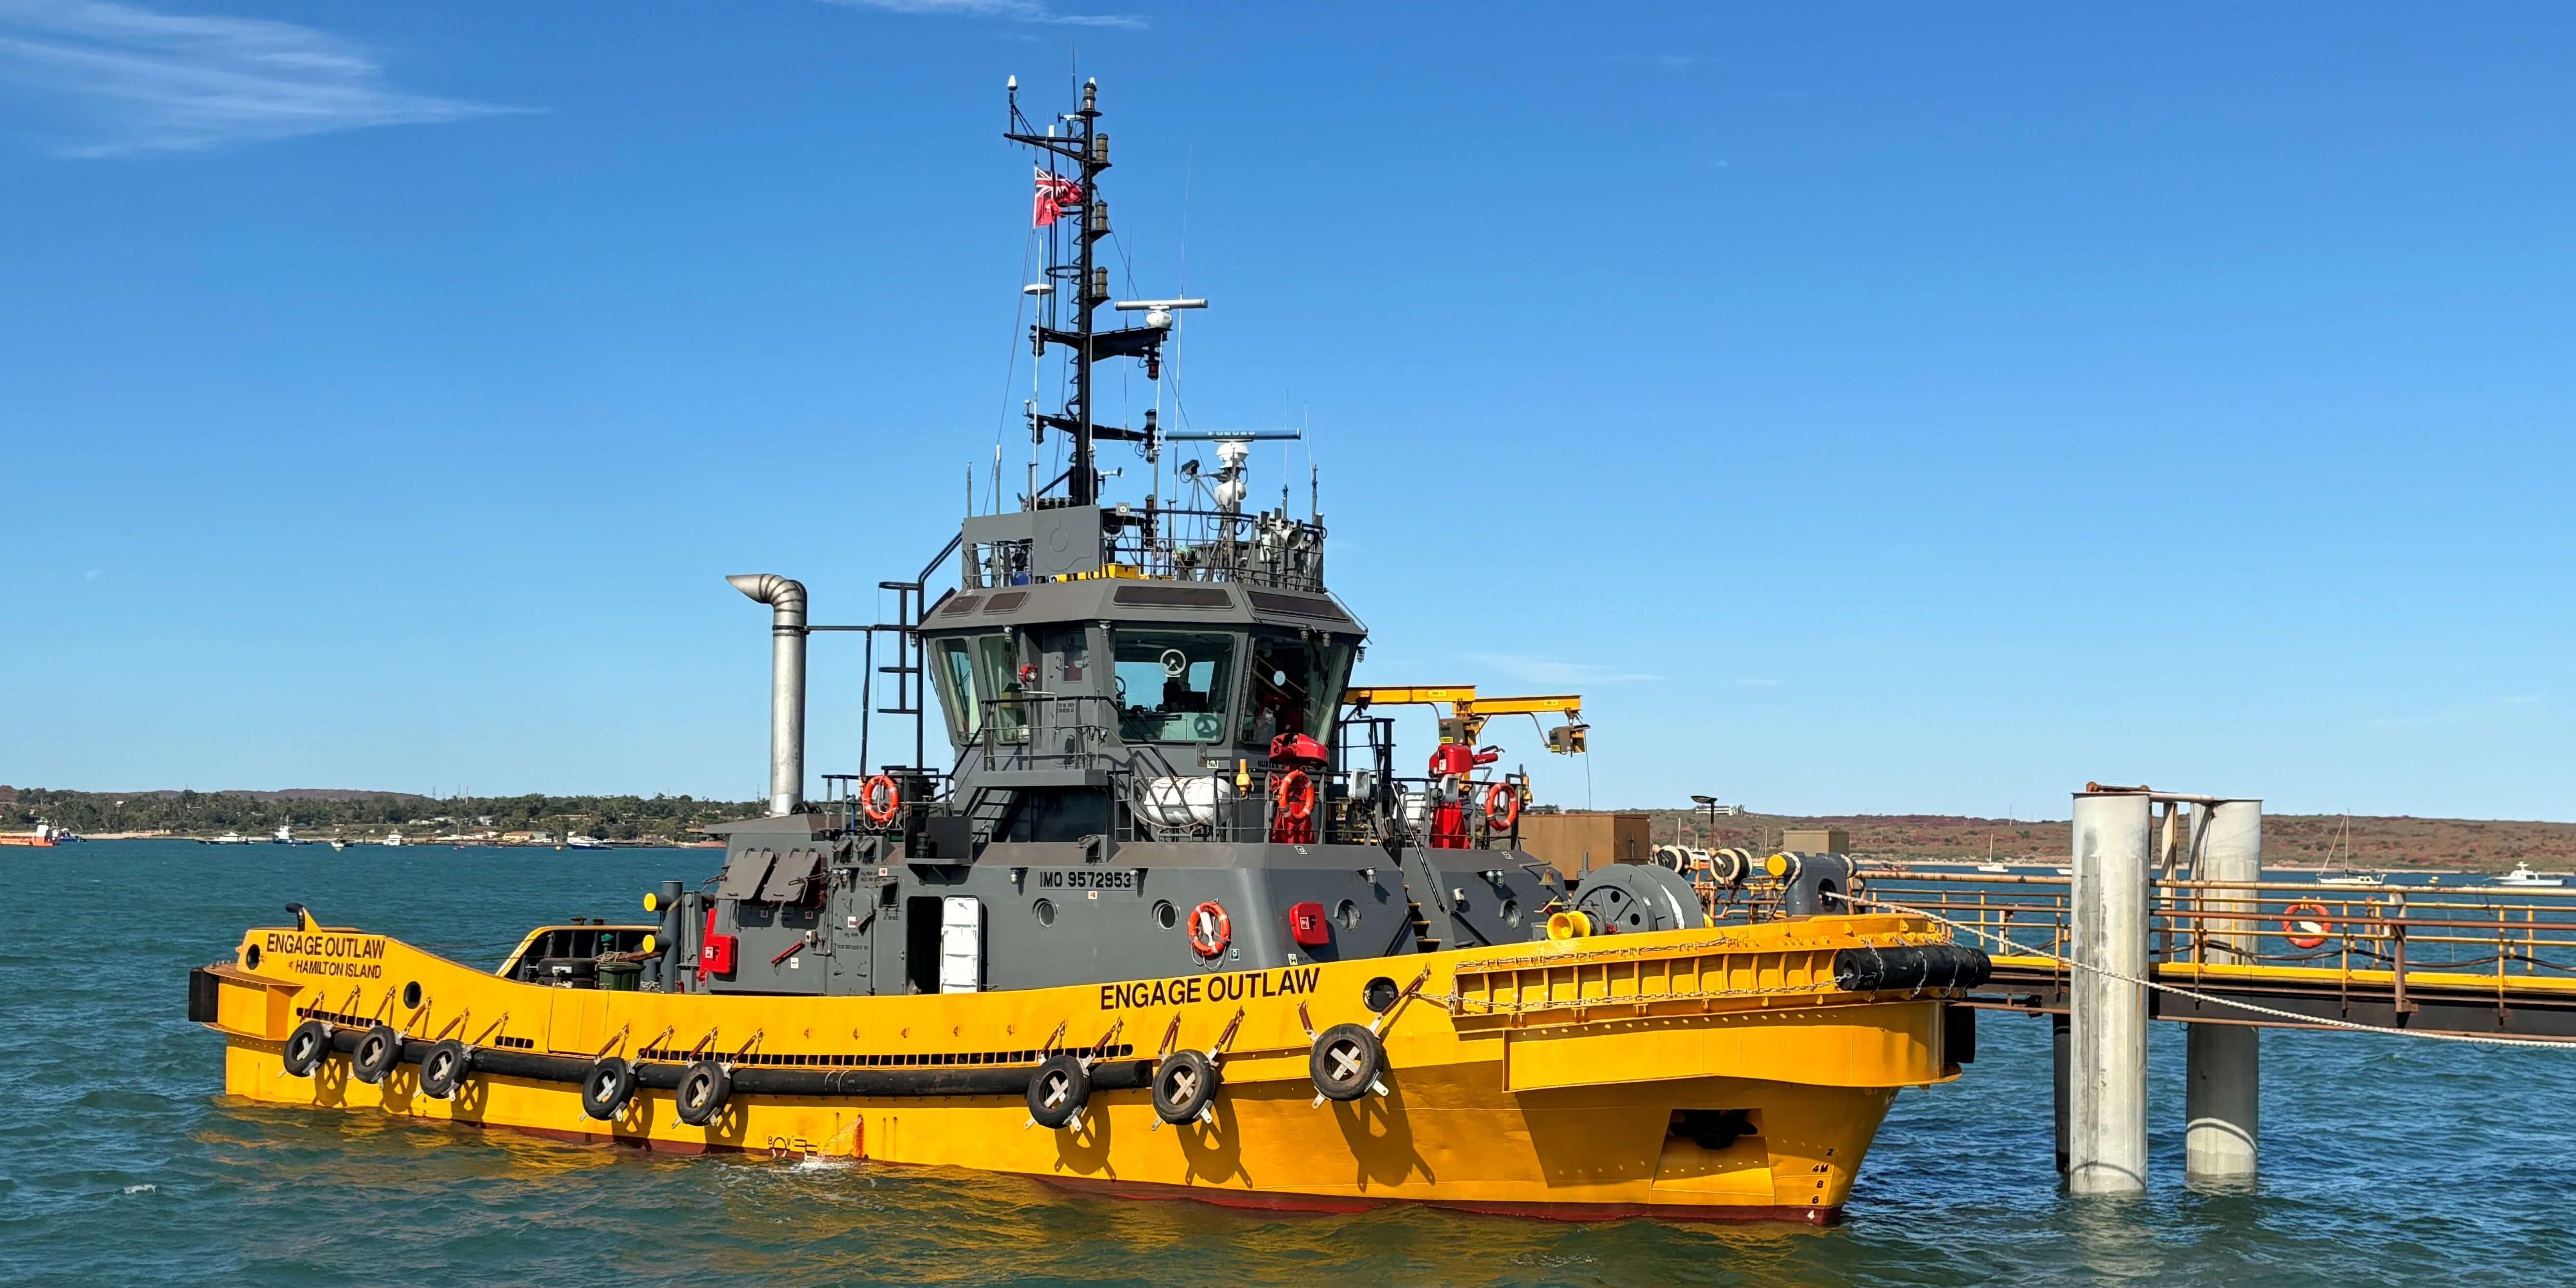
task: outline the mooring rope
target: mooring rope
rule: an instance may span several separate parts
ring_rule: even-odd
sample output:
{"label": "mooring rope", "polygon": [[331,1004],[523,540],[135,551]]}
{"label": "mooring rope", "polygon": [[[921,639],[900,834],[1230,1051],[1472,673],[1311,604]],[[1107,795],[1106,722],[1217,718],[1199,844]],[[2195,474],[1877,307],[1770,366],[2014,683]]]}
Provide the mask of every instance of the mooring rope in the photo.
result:
{"label": "mooring rope", "polygon": [[2012,955],[2033,955],[2053,960],[2075,970],[2089,971],[2107,978],[2212,1005],[2223,1006],[2295,1022],[2299,1025],[2332,1028],[2371,1034],[2480,1045],[2553,1049],[2562,1052],[2576,1050],[2576,1042],[2513,1038],[2380,1027],[2347,1020],[2315,1016],[2204,993],[2087,964],[2043,948],[2013,941],[2009,937],[1902,904],[1852,893],[1845,901],[1923,918],[2011,949]]}

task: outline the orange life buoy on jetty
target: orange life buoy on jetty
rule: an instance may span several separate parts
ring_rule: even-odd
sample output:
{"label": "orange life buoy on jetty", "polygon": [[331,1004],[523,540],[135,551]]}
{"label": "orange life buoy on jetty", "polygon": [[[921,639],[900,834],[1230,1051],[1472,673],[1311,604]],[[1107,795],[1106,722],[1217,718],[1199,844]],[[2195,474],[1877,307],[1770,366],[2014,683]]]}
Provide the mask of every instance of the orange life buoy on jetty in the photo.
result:
{"label": "orange life buoy on jetty", "polygon": [[1489,787],[1483,800],[1483,811],[1490,828],[1495,831],[1507,831],[1515,825],[1521,812],[1521,797],[1514,785],[1507,782],[1496,782]]}
{"label": "orange life buoy on jetty", "polygon": [[[2283,931],[2291,944],[2302,949],[2314,949],[2325,945],[2332,923],[2328,919],[2328,910],[2320,904],[2304,902],[2291,905],[2285,909],[2282,924]],[[2312,919],[2301,918],[2302,913],[2311,914]]]}
{"label": "orange life buoy on jetty", "polygon": [[1277,781],[1273,789],[1274,803],[1279,813],[1291,820],[1302,821],[1312,814],[1317,797],[1313,779],[1302,770],[1291,770]]}
{"label": "orange life buoy on jetty", "polygon": [[1188,936],[1190,945],[1200,956],[1212,959],[1221,956],[1229,945],[1231,936],[1230,920],[1220,904],[1212,900],[1200,903],[1190,914]]}
{"label": "orange life buoy on jetty", "polygon": [[870,778],[863,784],[859,798],[859,805],[862,812],[871,823],[881,826],[891,821],[901,809],[900,789],[888,775],[879,774]]}

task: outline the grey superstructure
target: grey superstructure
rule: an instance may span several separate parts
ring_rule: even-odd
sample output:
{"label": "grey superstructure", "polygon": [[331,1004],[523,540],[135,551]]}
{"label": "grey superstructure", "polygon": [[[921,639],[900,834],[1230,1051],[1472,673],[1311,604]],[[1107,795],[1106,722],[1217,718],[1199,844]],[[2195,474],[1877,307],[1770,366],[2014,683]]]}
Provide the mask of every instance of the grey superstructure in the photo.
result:
{"label": "grey superstructure", "polygon": [[[1034,443],[1063,442],[1068,466],[1042,485],[1035,464],[1017,508],[974,515],[918,579],[893,583],[899,620],[849,628],[809,624],[803,586],[770,573],[735,577],[734,586],[774,610],[772,816],[716,828],[728,844],[722,874],[695,891],[665,883],[660,959],[648,964],[646,987],[709,993],[875,994],[1012,989],[1209,974],[1531,940],[1578,897],[1554,869],[1518,849],[1515,821],[1528,789],[1520,778],[1398,773],[1390,721],[1344,701],[1367,631],[1325,585],[1322,516],[1246,508],[1249,443],[1272,435],[1166,433],[1150,412],[1136,428],[1098,424],[1089,405],[1095,363],[1126,359],[1156,379],[1183,300],[1121,302],[1142,324],[1095,331],[1093,311],[1112,300],[1091,253],[1108,220],[1097,183],[1109,160],[1092,90],[1044,133],[1013,109],[1010,136],[1046,157],[1038,207],[1052,250],[1032,348],[1061,359],[1062,409],[1029,413]],[[868,775],[826,775],[823,800],[804,799],[804,643],[816,629],[865,632],[873,714],[891,713],[913,738],[890,757],[873,731],[862,739]],[[1669,929],[1703,924],[1690,882],[1661,867],[1620,864],[1585,879],[1579,901],[1605,929]],[[1141,503],[1104,502],[1093,450],[1100,441],[1132,443],[1156,481]],[[1164,456],[1210,447],[1214,462],[1179,461],[1162,496]]]}

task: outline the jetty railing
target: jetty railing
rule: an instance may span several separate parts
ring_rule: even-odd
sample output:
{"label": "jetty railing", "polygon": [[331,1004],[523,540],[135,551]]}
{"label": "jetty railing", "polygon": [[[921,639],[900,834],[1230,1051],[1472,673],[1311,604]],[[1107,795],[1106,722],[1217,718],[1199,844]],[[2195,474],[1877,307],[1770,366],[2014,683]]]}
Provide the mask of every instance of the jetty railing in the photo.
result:
{"label": "jetty railing", "polygon": [[[2065,866],[2015,870],[1964,860],[1956,869],[1863,862],[1852,898],[1856,910],[1918,912],[1938,919],[1990,953],[1991,981],[1954,1005],[2043,1016],[2051,1022],[2057,1091],[2059,1164],[2074,1194],[2133,1194],[2146,1188],[2150,1020],[2182,1021],[2187,1038],[2185,1159],[2192,1180],[2241,1185],[2257,1174],[2261,1030],[2268,1027],[2330,1029],[2449,1044],[2576,1048],[2576,889],[2534,878],[2491,884],[2446,873],[2434,878],[2298,875],[2263,868],[2260,801],[2091,785],[2073,796],[2072,848]],[[1745,917],[1765,916],[1759,891],[1740,891]]]}
{"label": "jetty railing", "polygon": [[[2343,972],[2481,972],[2497,976],[2576,980],[2576,889],[2487,886],[2336,886],[2304,881],[2214,881],[2183,877],[2151,881],[2149,906],[2150,962],[2201,967],[2277,966]],[[2011,958],[2019,947],[2035,958],[2069,955],[2073,916],[2072,877],[1864,867],[1860,875],[1873,898],[1922,909],[1971,929],[1989,954]]]}

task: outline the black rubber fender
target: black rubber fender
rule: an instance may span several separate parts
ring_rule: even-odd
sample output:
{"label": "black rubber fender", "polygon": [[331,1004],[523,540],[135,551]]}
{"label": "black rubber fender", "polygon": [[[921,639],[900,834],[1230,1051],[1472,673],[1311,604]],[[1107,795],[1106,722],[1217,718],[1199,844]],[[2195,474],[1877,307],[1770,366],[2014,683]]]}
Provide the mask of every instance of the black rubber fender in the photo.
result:
{"label": "black rubber fender", "polygon": [[472,1070],[473,1052],[457,1039],[445,1039],[429,1045],[419,1060],[421,1091],[430,1097],[443,1100],[452,1098]]}
{"label": "black rubber fender", "polygon": [[[1037,1065],[953,1068],[849,1068],[830,1070],[753,1067],[736,1067],[733,1072],[735,1094],[840,1097],[1018,1096],[1024,1093]],[[1097,1060],[1087,1071],[1094,1092],[1139,1089],[1149,1086],[1155,1062],[1148,1059]]]}
{"label": "black rubber fender", "polygon": [[401,1062],[403,1051],[403,1036],[389,1025],[378,1024],[365,1032],[352,1050],[352,1073],[360,1082],[377,1084]]}
{"label": "black rubber fender", "polygon": [[681,1075],[675,1094],[678,1117],[687,1125],[701,1127],[709,1125],[720,1115],[731,1093],[731,1073],[720,1060],[702,1059],[687,1066]]}
{"label": "black rubber fender", "polygon": [[1343,1024],[1326,1029],[1316,1040],[1310,1052],[1310,1076],[1318,1092],[1330,1100],[1351,1102],[1368,1093],[1386,1069],[1385,1051],[1377,1035],[1362,1024]]}
{"label": "black rubber fender", "polygon": [[[732,1095],[854,1098],[1015,1097],[1025,1094],[1035,1065],[958,1068],[862,1068],[822,1069],[737,1066],[730,1070]],[[590,1059],[480,1046],[473,1049],[472,1070],[477,1075],[561,1084],[581,1084],[595,1066]],[[1093,1092],[1136,1090],[1150,1087],[1156,1063],[1148,1058],[1097,1060],[1088,1071]],[[669,1062],[631,1064],[636,1087],[675,1091],[688,1065]],[[338,1029],[332,1044],[343,1052],[355,1045],[356,1033]],[[406,1043],[406,1057],[429,1050],[427,1043]]]}
{"label": "black rubber fender", "polygon": [[332,1026],[320,1019],[306,1019],[289,1034],[281,1053],[284,1070],[292,1077],[310,1077],[332,1050]]}
{"label": "black rubber fender", "polygon": [[1092,1086],[1089,1074],[1077,1057],[1060,1053],[1043,1061],[1029,1077],[1026,1084],[1026,1099],[1031,1118],[1039,1124],[1052,1129],[1063,1127],[1076,1116],[1087,1102]]}
{"label": "black rubber fender", "polygon": [[581,1083],[590,1070],[592,1062],[575,1057],[554,1056],[487,1046],[476,1051],[475,1066],[477,1072],[488,1075],[558,1083]]}
{"label": "black rubber fender", "polygon": [[1159,1118],[1167,1124],[1181,1125],[1198,1119],[1212,1102],[1221,1084],[1221,1074],[1212,1058],[1195,1051],[1182,1050],[1164,1059],[1157,1069],[1152,1082],[1152,1101]]}
{"label": "black rubber fender", "polygon": [[1938,992],[1979,987],[1990,979],[1993,965],[1987,954],[1975,948],[1952,943],[1915,946],[1845,948],[1837,951],[1834,964],[1835,984],[1842,990],[1854,992]]}
{"label": "black rubber fender", "polygon": [[626,1060],[616,1057],[604,1057],[593,1063],[581,1081],[583,1110],[593,1119],[607,1121],[615,1119],[636,1089],[637,1083],[633,1068]]}

